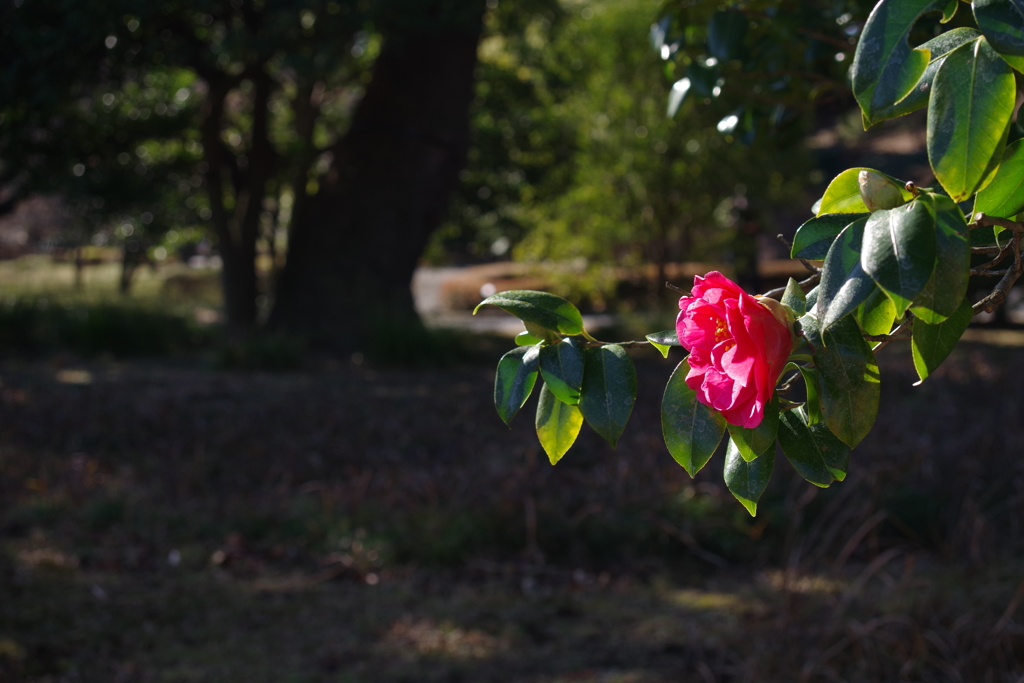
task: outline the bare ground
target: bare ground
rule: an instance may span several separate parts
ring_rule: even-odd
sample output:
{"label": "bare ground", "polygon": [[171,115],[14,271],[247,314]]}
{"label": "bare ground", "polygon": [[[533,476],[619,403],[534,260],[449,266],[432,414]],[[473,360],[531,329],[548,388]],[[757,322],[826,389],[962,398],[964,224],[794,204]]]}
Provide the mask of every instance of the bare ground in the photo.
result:
{"label": "bare ground", "polygon": [[885,350],[880,423],[855,453],[847,481],[822,491],[798,480],[781,458],[757,519],[751,519],[722,487],[720,455],[692,482],[661,445],[657,402],[672,362],[640,362],[640,402],[617,451],[587,431],[558,467],[548,466],[532,435],[532,401],[508,431],[493,412],[490,368],[410,370],[325,365],[313,371],[283,374],[223,373],[184,363],[2,363],[0,376],[0,681],[510,681],[523,683],[709,681],[1013,681],[1024,677],[1024,432],[1021,349],[965,343],[939,374],[915,389],[905,347]]}

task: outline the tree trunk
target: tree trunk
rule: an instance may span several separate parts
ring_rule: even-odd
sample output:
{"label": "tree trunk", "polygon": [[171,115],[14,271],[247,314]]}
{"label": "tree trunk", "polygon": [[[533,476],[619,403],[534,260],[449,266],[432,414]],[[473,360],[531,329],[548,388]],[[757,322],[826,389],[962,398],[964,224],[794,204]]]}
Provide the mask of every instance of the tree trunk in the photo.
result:
{"label": "tree trunk", "polygon": [[334,149],[334,165],[322,180],[321,188],[292,223],[287,260],[280,280],[270,325],[303,334],[318,348],[339,352],[364,349],[382,335],[393,337],[415,332],[421,324],[414,308],[410,289],[413,272],[431,234],[440,224],[466,158],[469,142],[469,107],[472,97],[483,1],[470,20],[457,25],[388,37],[373,69],[373,77],[354,115],[351,128]]}

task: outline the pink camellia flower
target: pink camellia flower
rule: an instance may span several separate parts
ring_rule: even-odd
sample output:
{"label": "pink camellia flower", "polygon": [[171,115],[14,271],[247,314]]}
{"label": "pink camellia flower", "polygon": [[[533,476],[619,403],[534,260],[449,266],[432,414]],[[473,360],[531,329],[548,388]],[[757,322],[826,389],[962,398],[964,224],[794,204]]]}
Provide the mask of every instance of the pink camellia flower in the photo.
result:
{"label": "pink camellia flower", "polygon": [[696,276],[691,295],[680,299],[676,328],[680,344],[688,349],[690,370],[685,380],[701,402],[719,411],[730,424],[751,429],[763,421],[765,407],[772,399],[774,388],[792,350],[794,343],[789,317],[784,308],[776,302],[764,303],[743,291],[739,286],[718,272],[710,272],[704,277]]}

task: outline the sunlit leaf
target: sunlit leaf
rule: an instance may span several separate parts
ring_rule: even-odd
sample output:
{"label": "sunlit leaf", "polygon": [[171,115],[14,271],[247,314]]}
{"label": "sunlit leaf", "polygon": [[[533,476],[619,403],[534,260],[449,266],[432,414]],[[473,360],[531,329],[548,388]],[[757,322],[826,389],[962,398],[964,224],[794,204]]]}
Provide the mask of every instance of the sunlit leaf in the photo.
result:
{"label": "sunlit leaf", "polygon": [[883,290],[876,288],[860,307],[856,316],[857,320],[866,334],[873,335],[881,335],[890,333],[896,316],[896,308],[892,301]]}
{"label": "sunlit leaf", "polygon": [[666,112],[667,118],[673,118],[685,100],[691,88],[691,83],[690,79],[685,77],[676,81],[670,90]]}
{"label": "sunlit leaf", "polygon": [[936,236],[937,256],[935,270],[924,289],[914,301],[911,310],[916,317],[929,324],[937,324],[957,310],[967,291],[970,265],[970,242],[967,224],[959,207],[949,197],[924,192],[920,201],[931,202],[936,221]]}
{"label": "sunlit leaf", "polygon": [[537,378],[540,350],[540,346],[519,346],[505,354],[498,363],[495,379],[494,400],[497,411],[502,420],[508,425],[524,404],[532,392]]}
{"label": "sunlit leaf", "polygon": [[581,314],[573,304],[563,298],[544,292],[525,290],[509,290],[487,297],[473,310],[474,315],[483,305],[494,305],[526,322],[567,335],[577,335],[583,333],[583,323]]}
{"label": "sunlit leaf", "polygon": [[861,267],[893,300],[898,316],[902,316],[913,300],[924,288],[935,269],[936,253],[935,217],[928,202],[918,200],[897,208],[873,213],[866,222],[861,250]]}
{"label": "sunlit leaf", "polygon": [[1008,64],[1019,71],[1024,72],[1024,10],[1020,10],[1009,0],[973,0],[972,7],[978,25],[990,45]]}
{"label": "sunlit leaf", "polygon": [[575,442],[584,421],[579,407],[560,402],[547,385],[543,383],[540,393],[535,422],[538,439],[552,465],[556,464]]}
{"label": "sunlit leaf", "polygon": [[665,443],[672,457],[693,477],[702,469],[718,447],[726,428],[727,423],[721,414],[698,401],[696,393],[686,385],[685,378],[690,369],[685,359],[680,363],[672,374],[666,386],[661,407],[661,421]]}
{"label": "sunlit leaf", "polygon": [[565,339],[560,343],[542,347],[540,352],[539,367],[544,380],[549,389],[561,401],[570,405],[575,405],[579,403],[584,370],[584,356],[582,347],[573,339]]}
{"label": "sunlit leaf", "polygon": [[855,221],[868,215],[858,193],[857,198],[861,203],[862,213],[839,213],[823,214],[809,220],[799,227],[794,237],[791,253],[792,257],[816,260],[824,259],[835,239],[843,229]]}
{"label": "sunlit leaf", "polygon": [[1001,160],[1008,126],[1014,110],[1016,89],[1012,70],[982,38],[964,45],[948,54],[935,75],[928,110],[927,145],[930,163],[938,180],[955,202],[963,201],[984,187],[993,177]]}
{"label": "sunlit leaf", "polygon": [[870,212],[862,197],[859,178],[862,171],[871,171],[889,180],[901,188],[904,199],[909,201],[913,196],[909,191],[904,188],[904,182],[873,169],[858,167],[845,170],[834,178],[826,189],[817,211],[818,216],[833,213],[854,214]]}
{"label": "sunlit leaf", "polygon": [[[878,113],[879,119],[896,117],[911,113],[926,106],[930,95],[935,74],[948,54],[957,48],[972,40],[979,38],[982,34],[974,28],[962,27],[945,32],[918,47],[930,50],[930,61],[921,77],[909,94],[892,107],[886,109]],[[951,4],[958,4],[958,0]]]}
{"label": "sunlit leaf", "polygon": [[741,454],[734,442],[730,440],[727,448],[724,467],[724,480],[728,489],[752,516],[756,516],[757,502],[766,489],[774,467],[775,457],[774,440],[771,448],[767,449],[755,459],[747,461]]}
{"label": "sunlit leaf", "polygon": [[622,433],[631,413],[635,400],[637,387],[635,370],[632,360],[621,346],[614,345],[587,348],[584,353],[584,374],[579,405],[587,424],[614,447]]}
{"label": "sunlit leaf", "polygon": [[853,312],[877,287],[872,278],[861,269],[861,247],[867,218],[861,218],[845,228],[834,242],[825,259],[822,269],[819,295],[816,307],[815,314],[825,327],[829,327],[841,318]]}
{"label": "sunlit leaf", "polygon": [[646,338],[662,355],[666,359],[672,346],[680,346],[676,330],[668,330],[660,332],[647,334]]}
{"label": "sunlit leaf", "polygon": [[789,277],[785,290],[781,299],[781,303],[793,310],[797,317],[804,315],[807,309],[806,296],[800,286],[795,279]]}
{"label": "sunlit leaf", "polygon": [[912,49],[907,42],[911,29],[921,15],[929,10],[942,10],[946,0],[881,0],[874,8],[864,26],[855,53],[850,73],[854,94],[863,111],[865,123],[869,125],[877,121],[880,112],[900,101],[910,92],[925,70],[929,61],[929,52],[925,49]]}
{"label": "sunlit leaf", "polygon": [[912,353],[915,368],[922,383],[945,360],[967,328],[974,315],[973,308],[969,300],[965,298],[957,309],[945,320],[936,325],[927,325],[921,319],[914,322],[912,337]]}
{"label": "sunlit leaf", "polygon": [[515,343],[520,346],[531,346],[536,345],[544,341],[542,338],[535,337],[528,332],[519,333],[515,338]]}
{"label": "sunlit leaf", "polygon": [[1006,146],[1003,159],[995,177],[990,184],[978,193],[973,210],[990,216],[1010,218],[1024,210],[1024,140],[1019,140]]}

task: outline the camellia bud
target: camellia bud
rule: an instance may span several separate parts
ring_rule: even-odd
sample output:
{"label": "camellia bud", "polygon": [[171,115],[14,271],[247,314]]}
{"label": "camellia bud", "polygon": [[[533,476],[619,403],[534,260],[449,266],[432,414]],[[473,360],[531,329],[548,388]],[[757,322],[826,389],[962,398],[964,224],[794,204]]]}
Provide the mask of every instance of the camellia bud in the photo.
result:
{"label": "camellia bud", "polygon": [[785,325],[789,329],[794,346],[798,343],[799,337],[795,331],[795,324],[796,316],[794,311],[789,307],[774,299],[757,295],[756,299],[759,303],[767,308],[777,320]]}
{"label": "camellia bud", "polygon": [[900,186],[885,176],[877,172],[869,170],[861,170],[858,175],[858,180],[860,195],[869,211],[893,209],[904,204],[905,202]]}

